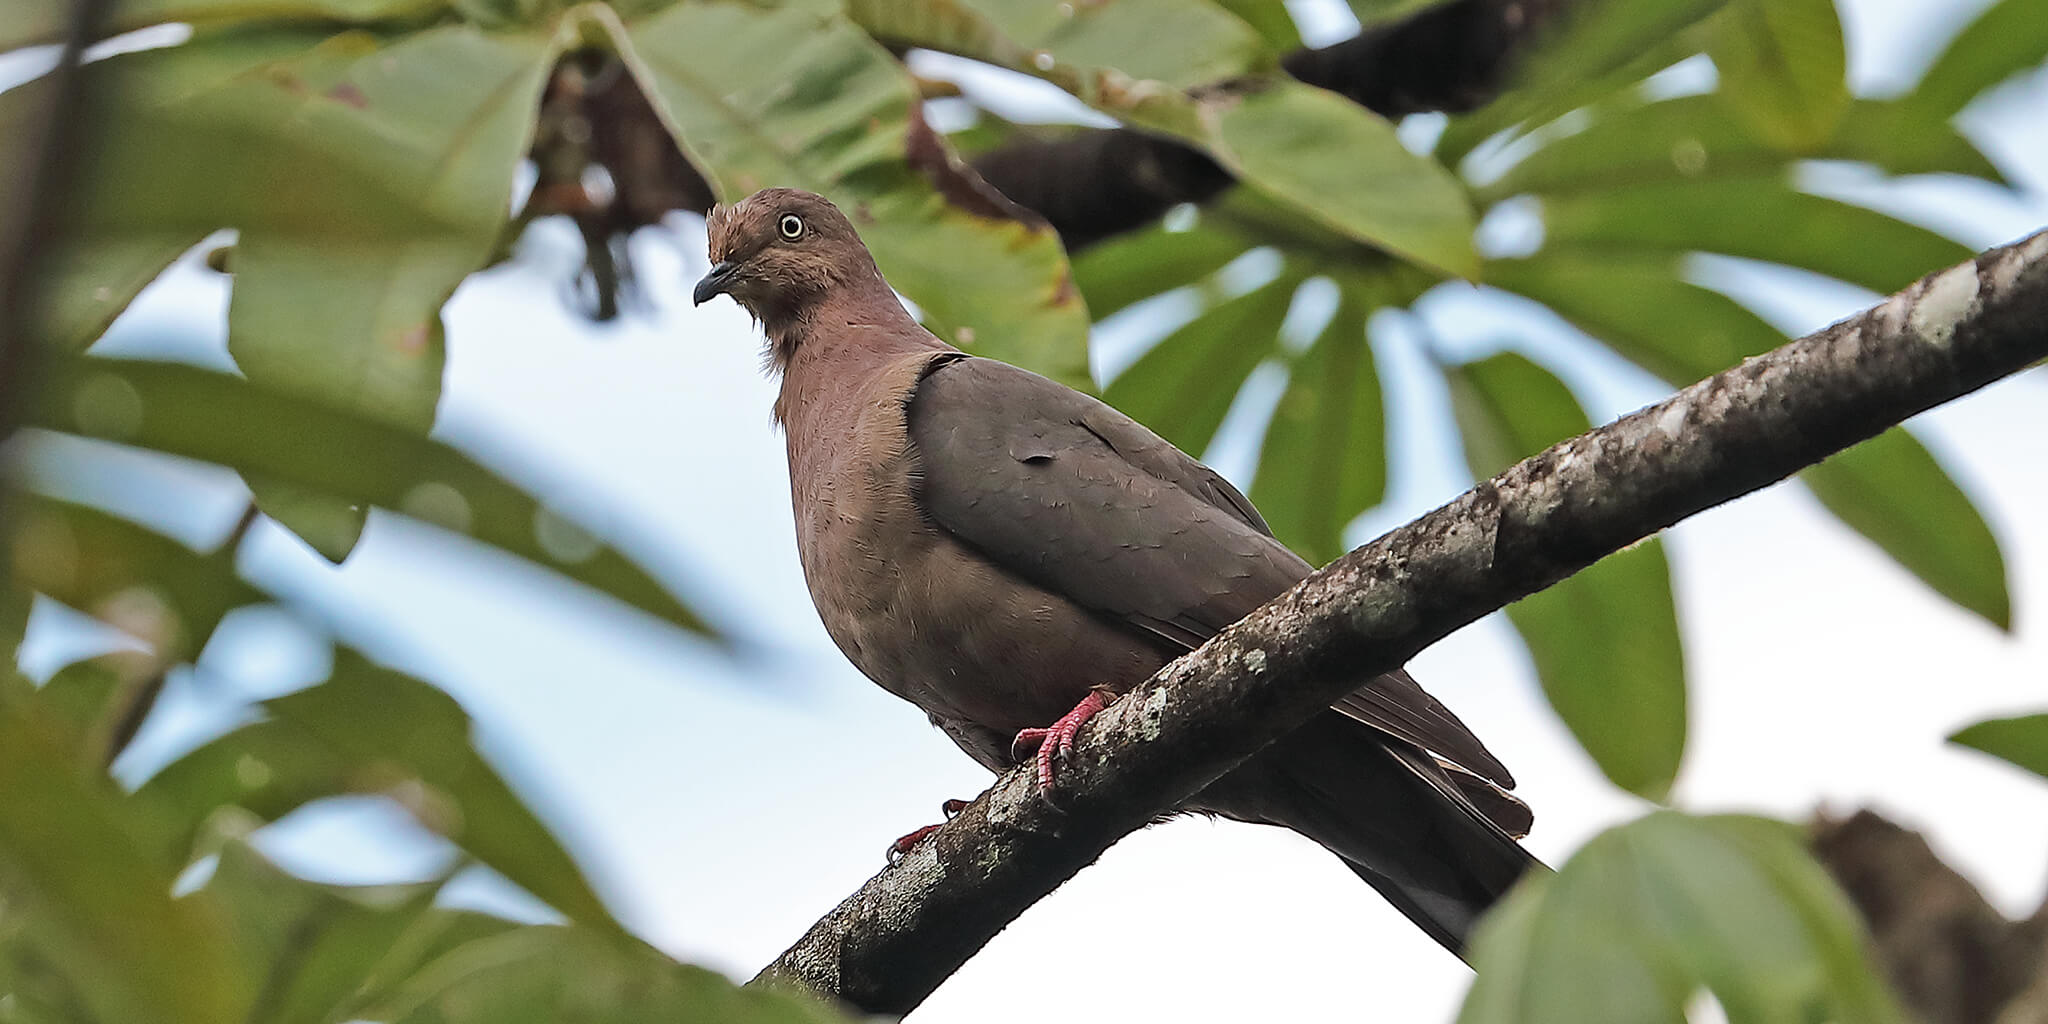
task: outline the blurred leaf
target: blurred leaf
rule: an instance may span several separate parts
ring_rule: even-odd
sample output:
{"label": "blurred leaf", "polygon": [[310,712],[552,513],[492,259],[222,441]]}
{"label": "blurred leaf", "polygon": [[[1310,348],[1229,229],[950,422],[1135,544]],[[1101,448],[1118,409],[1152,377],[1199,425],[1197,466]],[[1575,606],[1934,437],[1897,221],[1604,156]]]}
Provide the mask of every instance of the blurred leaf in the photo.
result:
{"label": "blurred leaf", "polygon": [[1203,138],[1212,153],[1250,186],[1343,233],[1446,274],[1469,278],[1478,274],[1478,259],[1472,240],[1474,221],[1470,200],[1457,180],[1439,162],[1407,150],[1390,122],[1337,95],[1298,83],[1277,81],[1247,94],[1205,104]]}
{"label": "blurred leaf", "polygon": [[2011,610],[2005,565],[1996,537],[1971,501],[1946,473],[1933,455],[1903,428],[1896,427],[1803,471],[1799,477],[1830,511],[1943,596],[2005,630],[2011,629]]}
{"label": "blurred leaf", "polygon": [[1783,344],[1783,334],[1728,296],[1681,280],[1681,257],[1662,253],[1611,253],[1547,247],[1536,258],[1489,261],[1485,271],[1487,283],[1540,302],[1581,330],[1671,384],[1683,386]]}
{"label": "blurred leaf", "polygon": [[1265,0],[1215,0],[1217,5],[1235,15],[1254,28],[1265,41],[1267,47],[1276,54],[1284,54],[1302,47],[1303,42],[1293,17],[1284,5]]}
{"label": "blurred leaf", "polygon": [[350,1019],[345,1011],[364,979],[386,958],[401,935],[429,914],[438,883],[360,887],[322,885],[288,875],[244,842],[231,840],[219,851],[217,864],[202,891],[223,907],[238,939],[237,952],[264,977],[249,1019],[267,1024],[331,1024]]}
{"label": "blurred leaf", "polygon": [[1439,140],[1437,151],[1446,164],[1454,164],[1480,142],[1520,121],[1525,132],[1638,81],[1699,51],[1686,31],[1723,7],[1727,0],[1581,0],[1526,54],[1511,86],[1499,98],[1471,113],[1453,117]]}
{"label": "blurred leaf", "polygon": [[2000,0],[1988,7],[1953,39],[1904,101],[1942,119],[1956,114],[1979,94],[2016,74],[2041,65],[2048,57],[2048,9],[2037,0]]}
{"label": "blurred leaf", "polygon": [[1225,8],[1266,8],[1256,20],[1286,19],[1286,10],[1276,3],[1197,0],[1119,0],[1115,3],[1054,4],[1033,0],[848,0],[847,11],[852,20],[879,39],[962,55],[1042,77],[1074,92],[1130,92],[1165,86],[1183,90],[1240,75],[1272,63],[1261,33]]}
{"label": "blurred leaf", "polygon": [[209,900],[171,898],[172,870],[146,856],[111,781],[103,776],[88,778],[77,767],[77,754],[58,739],[63,730],[25,703],[0,703],[0,892],[5,892],[7,917],[25,927],[17,939],[48,959],[103,1021],[209,1024],[242,1019],[251,994],[249,980],[238,964],[224,924]]}
{"label": "blurred leaf", "polygon": [[1896,292],[1931,270],[1955,264],[1973,255],[1968,248],[1936,233],[1876,211],[1794,190],[1781,176],[1740,176],[1646,184],[1585,195],[1544,197],[1543,207],[1547,244],[1567,244],[1571,247],[1716,252],[1808,269],[1884,294]]}
{"label": "blurred leaf", "polygon": [[[262,0],[256,3],[245,0],[117,0],[101,22],[101,37],[109,37],[157,24],[184,23],[202,31],[211,26],[249,21],[284,22],[296,21],[362,24],[420,17],[447,6],[443,0]],[[0,25],[0,50],[62,41],[72,5],[68,0],[10,0],[10,17]]]}
{"label": "blurred leaf", "polygon": [[1214,227],[1205,220],[1188,230],[1170,232],[1157,222],[1139,231],[1115,237],[1087,248],[1074,262],[1074,274],[1092,315],[1100,320],[1140,301],[1200,281],[1248,251],[1250,243],[1232,233]]}
{"label": "blurred leaf", "polygon": [[[1663,799],[1676,776],[1686,741],[1686,687],[1683,650],[1666,556],[1654,538],[1609,556],[1553,586],[1507,607],[1507,614],[1528,647],[1547,698],[1580,743],[1615,784],[1651,799]],[[1567,387],[1538,365],[1517,354],[1503,353],[1447,370],[1452,400],[1471,471],[1483,480],[1523,458],[1590,429],[1590,422]]]}
{"label": "blurred leaf", "polygon": [[270,720],[241,728],[179,759],[138,790],[137,799],[160,807],[191,834],[220,804],[232,802],[271,820],[312,799],[352,792],[391,795],[427,828],[442,835],[571,919],[600,929],[618,927],[576,863],[474,747],[470,719],[453,699],[432,687],[341,650],[328,682],[263,703]]}
{"label": "blurred leaf", "polygon": [[236,576],[232,551],[202,554],[146,528],[97,510],[51,498],[24,498],[10,538],[16,553],[14,570],[21,583],[86,614],[109,618],[108,606],[139,586],[161,596],[175,615],[174,628],[163,637],[172,645],[162,653],[168,661],[194,658],[221,619],[233,608],[268,600],[263,594]]}
{"label": "blurred leaf", "polygon": [[1851,98],[1846,79],[1846,50],[1839,16],[1832,0],[1733,0],[1714,21],[1709,51],[1718,71],[1718,94],[1761,138],[1780,149],[1793,152],[1815,151],[1830,139]]}
{"label": "blurred leaf", "polygon": [[914,87],[901,63],[833,10],[795,6],[774,9],[725,1],[673,5],[623,30],[602,8],[591,14],[590,28],[607,32],[695,165],[709,173],[728,202],[770,185],[798,186],[830,196],[852,218],[892,285],[918,305],[934,333],[971,351],[1016,363],[1082,389],[1092,389],[1086,350],[1088,320],[1057,235],[1046,225],[974,213],[949,204],[905,159]]}
{"label": "blurred leaf", "polygon": [[[1592,112],[1593,122],[1582,130],[1544,143],[1481,192],[1497,199],[1524,193],[1563,195],[1601,192],[1617,187],[1702,177],[1753,176],[1786,168],[1792,157],[1767,146],[1742,128],[1714,94],[1683,96],[1651,102],[1605,105]],[[1885,101],[1855,100],[1845,109],[1832,137],[1819,145],[1813,156],[1868,162],[1894,174],[1951,172],[2003,184],[2002,174],[1974,146],[1943,119],[1918,117],[1908,107]]]}
{"label": "blurred leaf", "polygon": [[[251,473],[284,479],[348,500],[435,518],[431,521],[544,567],[683,628],[708,634],[706,624],[643,570],[607,545],[576,546],[573,551],[543,538],[554,523],[571,523],[492,471],[450,447],[397,428],[265,390],[228,376],[174,364],[73,358],[50,364],[40,385],[40,407],[30,414],[42,425],[216,463]],[[77,422],[80,389],[131,389],[139,416],[132,424],[89,416],[90,422]]]}
{"label": "blurred leaf", "polygon": [[1342,530],[1354,517],[1384,498],[1387,479],[1386,429],[1384,403],[1365,324],[1376,303],[1359,285],[1341,284],[1338,308],[1310,349],[1292,365],[1288,385],[1277,405],[1266,433],[1250,496],[1279,539],[1318,566],[1344,553]]}
{"label": "blurred leaf", "polygon": [[[87,160],[67,198],[61,243],[44,247],[37,272],[40,320],[36,332],[60,347],[81,349],[99,336],[126,305],[173,260],[220,225],[158,215],[156,191],[176,187],[162,179],[178,177],[177,160],[192,155],[177,144],[160,153],[120,155],[120,140],[110,140],[107,159]],[[89,64],[86,79],[94,86],[97,115],[110,125],[149,119],[158,110],[219,87],[256,68],[310,49],[333,32],[267,27],[201,33],[184,45],[120,54]],[[9,134],[53,82],[39,79],[0,94],[0,135]],[[172,161],[167,173],[156,163],[160,158]],[[209,165],[221,162],[207,154]]]}
{"label": "blurred leaf", "polygon": [[736,986],[713,972],[677,963],[635,940],[561,927],[532,926],[470,941],[432,962],[383,1001],[364,1010],[363,1017],[400,1024],[500,1024],[547,1021],[553,1024],[612,1024],[619,1021],[661,1021],[667,1024],[820,1024],[847,1019],[803,995]]}
{"label": "blurred leaf", "polygon": [[1104,392],[1107,401],[1188,452],[1204,451],[1251,371],[1277,351],[1279,328],[1290,307],[1299,278],[1285,275],[1244,295],[1219,303],[1160,341],[1110,383]]}
{"label": "blurred leaf", "polygon": [[1732,1022],[1848,1021],[1871,1024],[1904,1020],[1865,953],[1865,939],[1856,912],[1788,825],[1740,816],[1691,817],[1659,811],[1593,838],[1556,875],[1534,872],[1483,921],[1472,949],[1478,974],[1459,1016],[1460,1024],[1639,1024],[1684,1021],[1691,997],[1702,987],[1712,992]]}
{"label": "blurred leaf", "polygon": [[[262,171],[239,187],[292,182],[301,189],[338,177],[360,198],[327,223],[292,214],[238,218],[228,342],[230,353],[249,380],[364,413],[425,435],[434,422],[446,355],[440,308],[463,278],[486,262],[510,212],[513,173],[527,151],[542,87],[552,67],[555,49],[543,39],[488,35],[464,26],[443,26],[338,60],[324,51],[272,66],[265,77],[204,97],[189,115],[247,135],[262,149],[242,148],[236,162]],[[344,559],[359,537],[368,510],[303,488],[258,477],[249,481],[261,508],[334,562]],[[190,159],[215,163],[216,153],[193,152]]]}
{"label": "blurred leaf", "polygon": [[1448,0],[1347,0],[1348,5],[1363,27],[1408,16],[1425,8],[1444,4]]}
{"label": "blurred leaf", "polygon": [[1998,757],[2035,774],[2048,778],[2048,714],[2035,714],[1978,722],[1950,736],[1950,741]]}

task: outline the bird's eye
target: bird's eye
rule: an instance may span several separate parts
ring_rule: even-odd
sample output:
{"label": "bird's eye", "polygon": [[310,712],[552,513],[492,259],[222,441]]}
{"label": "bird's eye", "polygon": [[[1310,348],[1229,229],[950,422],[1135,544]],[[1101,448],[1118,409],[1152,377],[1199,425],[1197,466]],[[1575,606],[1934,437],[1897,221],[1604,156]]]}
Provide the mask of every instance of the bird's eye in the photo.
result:
{"label": "bird's eye", "polygon": [[778,225],[779,232],[784,239],[791,241],[795,241],[803,237],[807,227],[801,217],[792,213],[786,213],[780,217]]}

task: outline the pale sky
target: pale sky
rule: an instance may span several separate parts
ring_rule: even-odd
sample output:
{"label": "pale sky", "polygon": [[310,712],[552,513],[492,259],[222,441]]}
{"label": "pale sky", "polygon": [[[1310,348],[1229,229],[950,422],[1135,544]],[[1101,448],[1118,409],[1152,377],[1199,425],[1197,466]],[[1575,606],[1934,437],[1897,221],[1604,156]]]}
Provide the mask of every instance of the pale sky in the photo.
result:
{"label": "pale sky", "polygon": [[[477,718],[489,754],[565,835],[627,924],[674,955],[747,977],[880,867],[888,841],[935,818],[941,799],[976,795],[989,779],[916,711],[863,680],[830,645],[812,610],[795,560],[782,449],[751,324],[729,301],[692,310],[686,292],[703,267],[701,225],[680,217],[672,234],[635,240],[647,305],[612,326],[592,326],[568,311],[560,286],[577,252],[556,229],[515,262],[471,279],[449,308],[451,359],[438,436],[476,452],[618,534],[758,652],[729,662],[497,557],[427,543],[426,529],[380,515],[345,568],[332,569],[276,528],[261,528],[242,564],[257,583],[303,600],[380,657],[446,685]],[[1952,729],[1987,716],[2048,709],[2048,527],[2048,378],[2036,370],[1913,422],[1989,518],[2009,560],[2017,627],[2007,636],[1938,599],[1791,487],[1775,488],[1690,520],[1668,534],[1692,684],[1690,748],[1674,801],[1688,810],[1750,809],[1788,817],[1873,805],[1929,836],[2009,914],[2039,905],[2048,855],[2048,783],[1941,741]],[[1015,923],[913,1015],[913,1021],[1021,1022],[1042,1017],[1035,995],[1058,989],[1067,1020],[1448,1020],[1470,975],[1321,849],[1280,830],[1185,820],[1134,835]],[[1520,648],[1498,614],[1426,651],[1412,667],[1513,769],[1538,817],[1530,848],[1557,864],[1590,835],[1648,808],[1605,782],[1545,706]],[[2036,74],[1969,112],[1965,125],[2029,196],[2016,202],[1969,183],[1923,182],[1885,194],[1892,208],[1985,247],[2048,225],[2048,75]],[[271,612],[232,619],[121,769],[131,778],[218,728],[235,698],[301,685],[317,671]],[[1359,543],[1466,488],[1442,393],[1398,322],[1380,347],[1395,433],[1391,499],[1353,528]],[[434,842],[370,800],[304,813],[270,831],[267,848],[314,877],[366,882],[424,873],[441,856]],[[1549,317],[1510,299],[1442,292],[1419,307],[1428,329],[1460,356],[1514,346],[1543,356],[1588,349]],[[1878,93],[1910,79],[1950,15],[1906,0],[1846,0],[1855,82]],[[105,347],[126,352],[168,327],[218,348],[226,286],[188,261],[145,294]],[[1720,260],[1712,271],[1756,294],[1787,329],[1807,331],[1862,308],[1872,298],[1842,286],[1810,287]],[[224,530],[242,500],[230,477],[177,473],[178,506],[141,510],[196,537]],[[1577,362],[1567,378],[1600,421],[1658,399],[1659,386],[1607,358]],[[1156,308],[1112,325],[1109,359],[1165,331],[1174,310]],[[1250,436],[1227,428],[1214,460],[1242,484]],[[465,898],[504,908],[504,887],[477,878]],[[1834,175],[1814,182],[1837,192],[1864,187]],[[1274,400],[1255,387],[1239,405]]]}

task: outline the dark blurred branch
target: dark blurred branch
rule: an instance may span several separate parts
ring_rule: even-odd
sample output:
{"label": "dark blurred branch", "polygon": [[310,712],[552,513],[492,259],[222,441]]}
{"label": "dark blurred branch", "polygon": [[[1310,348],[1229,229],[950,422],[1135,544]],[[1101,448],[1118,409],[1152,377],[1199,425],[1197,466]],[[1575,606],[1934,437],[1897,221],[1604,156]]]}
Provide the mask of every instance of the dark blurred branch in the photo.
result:
{"label": "dark blurred branch", "polygon": [[34,271],[38,255],[47,251],[57,219],[64,183],[73,178],[78,156],[80,129],[89,118],[81,115],[85,89],[81,70],[83,54],[105,17],[110,0],[75,0],[58,64],[44,79],[27,88],[41,90],[41,110],[31,110],[22,133],[7,142],[7,154],[0,164],[0,276],[0,442],[11,436],[19,423],[35,358],[34,342],[28,335],[36,313]]}
{"label": "dark blurred branch", "polygon": [[2048,901],[2029,919],[2011,922],[1989,905],[1970,882],[1940,860],[1923,837],[1865,809],[1841,820],[1818,815],[1811,826],[1811,847],[1863,915],[1889,980],[1916,1017],[1927,1024],[2038,1024],[2048,1020]]}
{"label": "dark blurred branch", "polygon": [[1869,311],[1695,384],[1667,400],[1531,457],[1431,513],[1345,556],[1148,680],[1085,726],[1054,806],[1039,795],[1028,771],[1011,771],[928,841],[876,876],[763,971],[757,982],[802,986],[876,1013],[907,1013],[1019,913],[1162,809],[1176,805],[1349,690],[1358,678],[1393,669],[1458,628],[1697,512],[1770,484],[1935,405],[1971,392],[2048,354],[2048,231],[1923,280]]}

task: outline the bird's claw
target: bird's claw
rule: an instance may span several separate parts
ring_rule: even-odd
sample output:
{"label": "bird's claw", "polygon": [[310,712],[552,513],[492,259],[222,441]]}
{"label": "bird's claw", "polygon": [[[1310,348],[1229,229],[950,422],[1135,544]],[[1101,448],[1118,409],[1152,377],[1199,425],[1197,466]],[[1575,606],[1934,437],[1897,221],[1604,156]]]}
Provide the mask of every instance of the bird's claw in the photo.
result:
{"label": "bird's claw", "polygon": [[1083,725],[1107,706],[1108,700],[1101,690],[1091,690],[1083,700],[1049,727],[1024,729],[1013,740],[1012,754],[1019,760],[1031,755],[1035,762],[1035,774],[1041,793],[1049,796],[1056,780],[1056,761],[1071,757],[1076,736]]}
{"label": "bird's claw", "polygon": [[[922,841],[943,827],[943,822],[925,826],[892,841],[885,854],[887,863],[893,866],[898,862]],[[946,821],[950,821],[969,805],[969,801],[952,797],[941,804],[942,815]]]}

